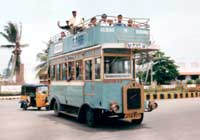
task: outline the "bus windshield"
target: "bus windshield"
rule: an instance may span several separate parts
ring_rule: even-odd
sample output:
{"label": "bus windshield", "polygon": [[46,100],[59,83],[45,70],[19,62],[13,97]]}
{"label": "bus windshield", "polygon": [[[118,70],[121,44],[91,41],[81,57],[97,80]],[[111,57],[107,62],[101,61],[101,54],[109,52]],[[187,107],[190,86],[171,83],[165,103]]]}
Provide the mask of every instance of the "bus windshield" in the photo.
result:
{"label": "bus windshield", "polygon": [[107,78],[130,78],[131,76],[131,68],[130,57],[128,56],[105,56],[104,59],[104,77]]}

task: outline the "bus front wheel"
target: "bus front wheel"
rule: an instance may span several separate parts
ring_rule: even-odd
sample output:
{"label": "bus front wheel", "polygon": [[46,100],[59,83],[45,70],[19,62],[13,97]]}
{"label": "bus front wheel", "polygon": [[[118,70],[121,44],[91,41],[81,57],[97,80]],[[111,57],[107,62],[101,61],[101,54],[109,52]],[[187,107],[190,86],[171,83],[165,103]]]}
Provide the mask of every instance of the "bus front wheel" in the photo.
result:
{"label": "bus front wheel", "polygon": [[95,113],[93,109],[89,108],[86,110],[86,124],[90,127],[95,127]]}

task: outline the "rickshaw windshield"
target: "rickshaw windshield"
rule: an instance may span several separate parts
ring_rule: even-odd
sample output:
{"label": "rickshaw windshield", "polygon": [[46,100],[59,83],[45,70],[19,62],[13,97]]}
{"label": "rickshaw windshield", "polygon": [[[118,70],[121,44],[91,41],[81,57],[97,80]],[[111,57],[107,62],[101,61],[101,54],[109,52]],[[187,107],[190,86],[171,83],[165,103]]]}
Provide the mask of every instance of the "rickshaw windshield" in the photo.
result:
{"label": "rickshaw windshield", "polygon": [[22,91],[21,94],[24,95],[31,96],[35,96],[36,88],[34,87],[22,87]]}
{"label": "rickshaw windshield", "polygon": [[41,86],[37,88],[37,91],[40,93],[47,94],[48,92],[48,87],[46,86]]}

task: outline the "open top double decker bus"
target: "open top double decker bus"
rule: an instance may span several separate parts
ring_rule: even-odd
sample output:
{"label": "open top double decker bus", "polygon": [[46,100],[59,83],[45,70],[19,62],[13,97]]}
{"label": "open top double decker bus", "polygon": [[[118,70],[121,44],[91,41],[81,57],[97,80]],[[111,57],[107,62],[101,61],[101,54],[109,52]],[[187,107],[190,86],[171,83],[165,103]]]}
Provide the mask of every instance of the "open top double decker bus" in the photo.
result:
{"label": "open top double decker bus", "polygon": [[[60,115],[62,113],[77,117],[80,122],[86,122],[88,126],[94,126],[96,121],[98,121],[102,116],[110,117],[114,116],[123,119],[128,120],[135,124],[140,124],[143,119],[143,114],[145,110],[144,94],[142,85],[138,84],[136,81],[135,57],[137,53],[144,52],[154,51],[157,49],[151,48],[150,37],[150,31],[148,25],[149,19],[138,19],[134,18],[133,20],[142,26],[137,28],[127,27],[120,27],[111,25],[109,26],[103,26],[99,25],[85,29],[82,31],[75,34],[65,33],[65,36],[61,35],[55,36],[51,41],[48,53],[48,60],[50,64],[50,92],[49,101],[50,109],[53,109],[56,115]],[[152,109],[154,105],[150,104],[149,107]],[[116,17],[107,17],[113,19]]]}

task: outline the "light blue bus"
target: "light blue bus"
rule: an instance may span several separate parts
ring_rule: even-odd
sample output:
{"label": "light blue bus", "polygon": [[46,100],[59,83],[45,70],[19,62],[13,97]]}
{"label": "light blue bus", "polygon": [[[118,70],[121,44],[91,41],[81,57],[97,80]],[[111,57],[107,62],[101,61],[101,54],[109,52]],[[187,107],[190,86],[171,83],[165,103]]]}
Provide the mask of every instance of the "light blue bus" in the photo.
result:
{"label": "light blue bus", "polygon": [[[80,122],[86,122],[88,126],[94,126],[96,122],[102,117],[117,117],[120,119],[128,120],[135,124],[140,124],[143,119],[143,115],[145,108],[144,94],[142,86],[136,82],[135,61],[135,57],[137,53],[148,51],[153,51],[154,49],[150,48],[150,31],[148,27],[148,23],[149,19],[132,19],[137,23],[141,25],[140,27],[136,28],[129,27],[103,26],[98,25],[93,27],[87,28],[80,32],[73,34],[68,33],[65,37],[57,36],[52,39],[51,42],[48,53],[48,60],[50,64],[50,95],[49,99],[50,109],[53,109],[56,115],[60,115],[62,113],[77,117]],[[108,17],[111,19],[116,17]]]}

